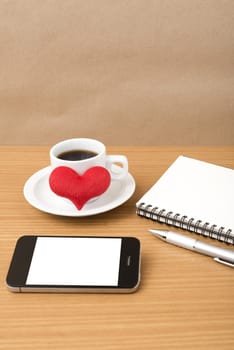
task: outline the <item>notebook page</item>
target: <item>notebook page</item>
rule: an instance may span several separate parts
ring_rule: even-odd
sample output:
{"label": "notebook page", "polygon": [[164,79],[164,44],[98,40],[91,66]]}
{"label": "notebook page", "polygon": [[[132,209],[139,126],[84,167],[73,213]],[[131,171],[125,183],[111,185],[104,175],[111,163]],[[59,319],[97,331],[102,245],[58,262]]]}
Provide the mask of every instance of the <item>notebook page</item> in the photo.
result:
{"label": "notebook page", "polygon": [[191,218],[219,226],[223,226],[227,229],[234,229],[234,170],[186,157],[180,155],[176,160],[149,191],[137,202],[137,205],[143,202],[166,210],[166,212],[170,211],[181,214],[181,216],[185,215]]}

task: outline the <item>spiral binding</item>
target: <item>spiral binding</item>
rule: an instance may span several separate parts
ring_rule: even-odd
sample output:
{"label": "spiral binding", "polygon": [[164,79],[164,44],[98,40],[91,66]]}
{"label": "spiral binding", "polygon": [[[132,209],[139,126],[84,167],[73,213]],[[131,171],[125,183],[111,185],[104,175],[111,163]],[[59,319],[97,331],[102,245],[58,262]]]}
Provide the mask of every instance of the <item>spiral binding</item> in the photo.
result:
{"label": "spiral binding", "polygon": [[175,213],[171,211],[167,211],[166,209],[161,209],[157,207],[153,207],[152,205],[147,205],[143,202],[137,206],[136,214],[143,216],[149,219],[177,227],[179,228],[188,230],[200,235],[218,240],[224,242],[228,244],[234,244],[234,236],[231,229],[226,229],[222,226],[217,228],[217,225],[206,222],[205,223],[192,217],[188,219],[188,216],[184,215],[183,216],[179,213]]}

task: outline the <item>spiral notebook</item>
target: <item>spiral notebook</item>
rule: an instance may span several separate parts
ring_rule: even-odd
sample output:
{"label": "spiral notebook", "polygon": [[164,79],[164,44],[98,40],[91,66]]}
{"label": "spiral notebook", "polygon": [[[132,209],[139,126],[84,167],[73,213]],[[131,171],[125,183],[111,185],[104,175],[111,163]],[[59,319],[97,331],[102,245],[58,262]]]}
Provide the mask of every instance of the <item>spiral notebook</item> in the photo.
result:
{"label": "spiral notebook", "polygon": [[234,170],[213,164],[183,156],[179,156],[161,177],[143,196],[136,204],[138,215],[163,223],[191,231],[201,235],[219,240],[234,245]]}

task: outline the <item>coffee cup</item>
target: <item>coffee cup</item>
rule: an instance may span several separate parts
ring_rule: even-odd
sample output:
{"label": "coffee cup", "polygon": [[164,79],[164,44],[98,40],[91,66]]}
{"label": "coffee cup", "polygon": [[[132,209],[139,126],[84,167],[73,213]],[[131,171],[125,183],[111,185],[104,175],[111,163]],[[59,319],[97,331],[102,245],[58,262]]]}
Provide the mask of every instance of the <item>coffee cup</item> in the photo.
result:
{"label": "coffee cup", "polygon": [[[56,144],[51,148],[50,153],[50,159],[52,170],[58,167],[65,166],[70,168],[76,171],[81,176],[89,169],[96,166],[100,166],[106,168],[109,172],[112,180],[120,180],[126,177],[128,173],[128,161],[126,156],[120,155],[107,155],[105,145],[101,142],[97,140],[93,139],[85,138],[74,138],[62,141]],[[118,167],[113,165],[118,164]]]}

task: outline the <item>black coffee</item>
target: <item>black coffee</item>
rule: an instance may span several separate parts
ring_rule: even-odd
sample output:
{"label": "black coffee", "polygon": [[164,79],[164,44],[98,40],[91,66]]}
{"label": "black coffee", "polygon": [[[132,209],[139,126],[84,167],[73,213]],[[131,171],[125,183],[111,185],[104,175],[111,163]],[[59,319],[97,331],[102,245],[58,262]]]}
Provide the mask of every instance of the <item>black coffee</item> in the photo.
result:
{"label": "black coffee", "polygon": [[97,153],[92,151],[79,149],[80,150],[73,150],[67,151],[62,153],[57,156],[59,159],[71,161],[83,160],[97,156]]}

